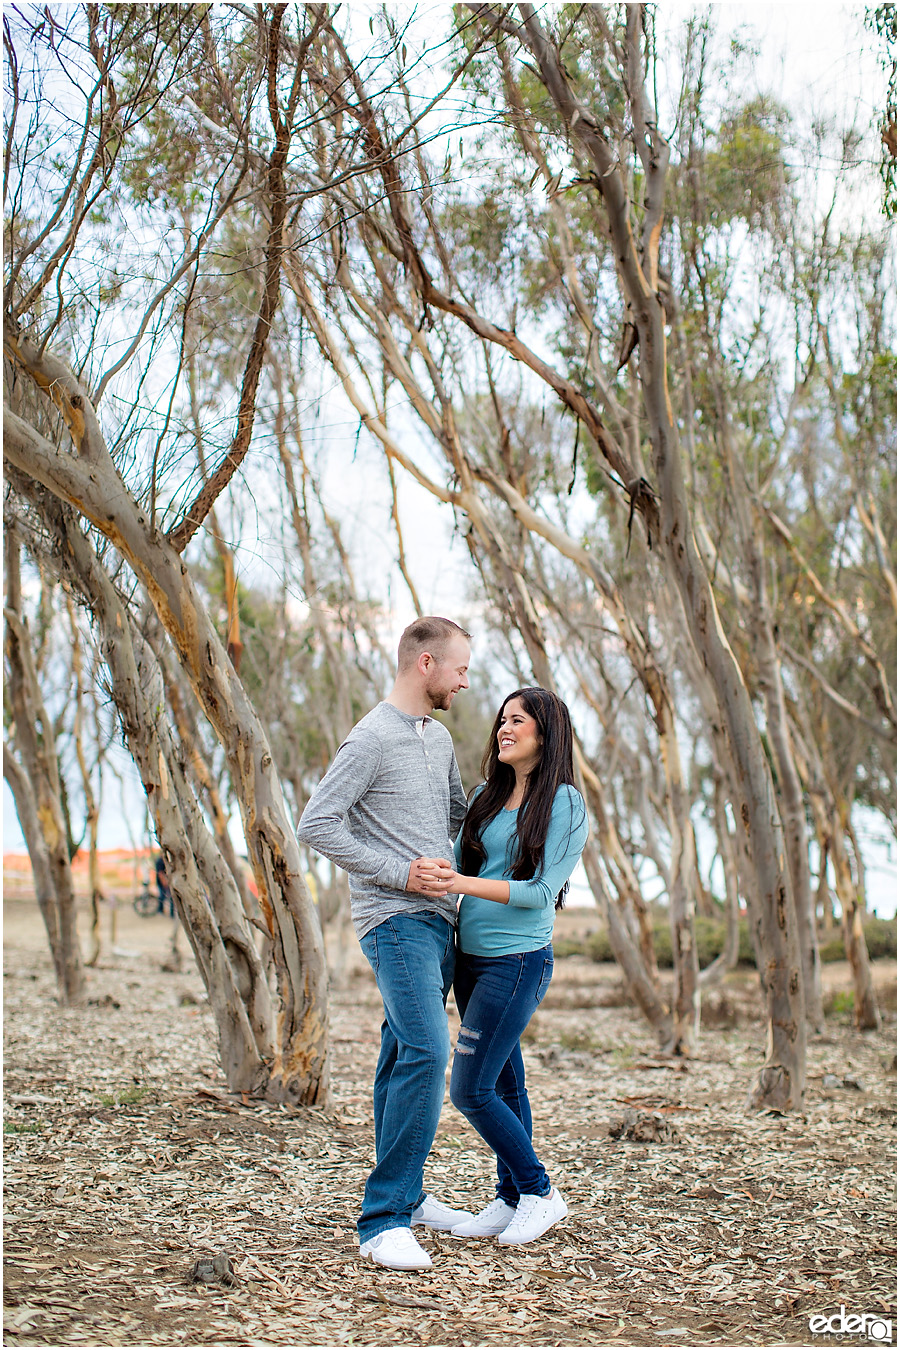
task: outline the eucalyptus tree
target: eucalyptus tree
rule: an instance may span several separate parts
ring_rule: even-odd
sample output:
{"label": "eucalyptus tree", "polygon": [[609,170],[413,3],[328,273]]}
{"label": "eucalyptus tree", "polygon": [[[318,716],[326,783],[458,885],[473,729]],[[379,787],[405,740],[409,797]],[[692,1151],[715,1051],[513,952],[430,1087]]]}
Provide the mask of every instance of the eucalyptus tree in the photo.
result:
{"label": "eucalyptus tree", "polygon": [[[560,662],[547,659],[548,600],[533,553],[555,551],[583,577],[595,613],[616,616],[618,636],[646,690],[663,744],[679,749],[672,687],[695,704],[737,828],[720,830],[734,897],[737,877],[749,903],[768,1013],[767,1060],[750,1097],[753,1103],[797,1108],[804,1100],[806,1013],[818,1020],[803,802],[788,734],[789,690],[769,583],[766,503],[721,492],[722,519],[741,508],[743,553],[718,548],[703,501],[709,451],[726,452],[712,425],[695,430],[697,397],[685,371],[723,353],[703,346],[681,260],[683,214],[670,221],[667,202],[691,169],[662,135],[647,76],[652,33],[645,7],[537,10],[472,4],[456,8],[457,70],[471,93],[466,113],[488,125],[472,154],[440,122],[443,90],[416,86],[423,55],[401,52],[392,81],[381,78],[396,48],[389,11],[365,60],[333,19],[323,27],[311,89],[319,116],[307,138],[309,183],[331,177],[331,192],[289,240],[285,273],[303,316],[365,427],[400,466],[462,518],[472,556],[493,588],[495,606],[518,630],[536,678],[551,679]],[[675,1018],[688,1032],[698,1004],[691,918],[699,887],[684,773],[666,754],[670,884],[676,943],[686,958],[677,974]],[[548,393],[570,419],[568,447],[558,435],[544,460],[517,434],[508,406],[545,405]],[[743,585],[769,658],[764,681],[748,682],[755,646],[745,641],[731,590]],[[720,169],[754,131],[753,108],[721,117]],[[730,223],[709,173],[705,236],[720,246]],[[592,514],[566,498],[565,481],[587,485],[595,501]],[[410,435],[385,413],[400,398],[418,422]],[[728,392],[741,351],[731,351],[713,382]],[[758,413],[732,397],[717,425]],[[776,783],[767,743],[774,730],[781,736]],[[730,446],[733,482],[745,492],[738,448]],[[427,149],[434,134],[447,149],[443,165]],[[637,569],[639,578],[629,592],[620,574]],[[609,890],[599,859],[591,881]]]}
{"label": "eucalyptus tree", "polygon": [[[895,587],[888,577],[896,536],[894,496],[871,490],[894,480],[892,357],[884,349],[892,318],[885,298],[892,274],[886,230],[872,207],[859,219],[841,226],[851,191],[872,185],[855,162],[853,129],[819,126],[798,158],[809,170],[788,169],[788,113],[770,100],[756,97],[732,112],[712,137],[700,91],[707,90],[707,30],[698,23],[689,32],[688,57],[697,73],[683,85],[679,165],[674,186],[671,267],[679,282],[674,311],[676,379],[688,409],[695,491],[702,500],[708,545],[722,576],[720,607],[749,689],[761,708],[773,757],[803,955],[809,1021],[821,1029],[822,1009],[809,857],[814,809],[805,767],[810,757],[831,761],[834,735],[849,745],[853,780],[875,783],[882,799],[894,798],[896,737],[894,634],[896,623]],[[853,919],[855,903],[844,908],[845,933],[863,1026],[875,1002],[861,925]],[[817,744],[799,751],[792,704],[825,696],[832,693],[832,716],[801,734]],[[810,210],[819,169],[838,152],[843,164],[824,218]],[[865,392],[866,417],[851,411],[852,391]],[[751,292],[745,259],[751,248],[759,261]],[[835,825],[842,835],[853,829],[848,808]]]}
{"label": "eucalyptus tree", "polygon": [[[4,455],[32,512],[52,510],[39,486],[80,515],[84,527],[66,518],[69,542],[94,583],[82,592],[99,623],[116,612],[109,577],[122,561],[150,601],[197,703],[219,737],[242,813],[246,842],[276,966],[279,1002],[277,1019],[234,998],[263,999],[259,979],[245,980],[251,933],[237,906],[216,915],[208,888],[215,878],[231,894],[219,854],[191,811],[192,839],[171,793],[170,727],[151,728],[162,738],[156,758],[138,745],[145,692],[130,670],[126,643],[114,684],[131,712],[135,755],[164,841],[174,894],[216,1005],[222,1048],[243,1034],[243,1049],[223,1055],[232,1085],[284,1100],[314,1102],[327,1099],[329,1070],[323,941],[264,728],[205,609],[183,552],[249,451],[263,364],[280,296],[280,257],[287,207],[283,181],[310,45],[323,18],[282,5],[245,13],[205,6],[86,6],[61,11],[22,9],[4,15],[8,86],[5,156]],[[227,254],[229,219],[237,211],[258,211],[266,223],[262,254],[242,258],[244,273],[259,272],[258,303],[227,334],[243,357],[238,396],[219,416],[233,415],[234,429],[208,473],[184,448],[190,434],[181,392],[192,297],[205,294],[211,273],[239,305],[239,282]],[[206,960],[199,950],[218,929]]]}

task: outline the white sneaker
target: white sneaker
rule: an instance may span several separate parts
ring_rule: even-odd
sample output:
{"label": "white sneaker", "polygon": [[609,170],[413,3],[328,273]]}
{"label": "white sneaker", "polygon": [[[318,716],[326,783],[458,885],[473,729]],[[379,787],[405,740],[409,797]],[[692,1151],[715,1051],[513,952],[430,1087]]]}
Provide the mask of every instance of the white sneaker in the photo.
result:
{"label": "white sneaker", "polygon": [[445,1231],[452,1230],[455,1225],[461,1224],[472,1219],[471,1213],[467,1211],[454,1209],[438,1201],[433,1197],[426,1194],[422,1204],[412,1212],[411,1225],[425,1226],[432,1229]]}
{"label": "white sneaker", "polygon": [[370,1258],[376,1263],[393,1269],[404,1270],[426,1269],[432,1266],[432,1261],[428,1253],[421,1247],[408,1227],[397,1227],[383,1231],[371,1239],[360,1243],[360,1255],[364,1258]]}
{"label": "white sneaker", "polygon": [[524,1195],[520,1196],[515,1215],[510,1222],[498,1236],[498,1242],[507,1245],[516,1245],[528,1243],[538,1238],[557,1222],[566,1216],[568,1212],[567,1206],[556,1188],[552,1188],[549,1196]]}
{"label": "white sneaker", "polygon": [[466,1237],[491,1236],[502,1233],[517,1213],[517,1209],[498,1197],[491,1202],[477,1215],[453,1227],[451,1231],[453,1236]]}

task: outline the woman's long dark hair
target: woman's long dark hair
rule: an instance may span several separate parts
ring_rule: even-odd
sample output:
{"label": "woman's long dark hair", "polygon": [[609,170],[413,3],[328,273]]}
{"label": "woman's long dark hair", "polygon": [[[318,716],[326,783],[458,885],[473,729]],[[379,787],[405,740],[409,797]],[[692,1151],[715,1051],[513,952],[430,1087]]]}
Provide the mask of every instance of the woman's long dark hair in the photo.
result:
{"label": "woman's long dark hair", "polygon": [[[557,789],[565,783],[574,787],[573,738],[569,711],[558,695],[542,688],[533,687],[516,690],[505,699],[498,713],[481,764],[485,785],[471,803],[462,828],[460,870],[463,875],[477,876],[486,856],[481,837],[485,826],[503,809],[515,786],[515,770],[499,760],[498,735],[505,708],[512,699],[519,699],[527,712],[535,719],[541,741],[541,758],[528,777],[523,800],[516,821],[517,847],[509,868],[512,879],[531,880],[543,869],[545,845]],[[568,886],[567,882],[557,898],[556,907],[561,908]]]}

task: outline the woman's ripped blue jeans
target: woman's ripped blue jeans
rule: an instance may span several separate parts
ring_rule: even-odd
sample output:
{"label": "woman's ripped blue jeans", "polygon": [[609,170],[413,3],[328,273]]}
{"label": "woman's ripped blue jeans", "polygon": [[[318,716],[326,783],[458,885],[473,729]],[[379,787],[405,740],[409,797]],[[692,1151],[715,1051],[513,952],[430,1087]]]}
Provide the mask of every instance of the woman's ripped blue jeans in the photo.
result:
{"label": "woman's ripped blue jeans", "polygon": [[496,957],[480,957],[457,952],[454,992],[461,1023],[453,1063],[449,1098],[497,1155],[497,1196],[514,1207],[522,1194],[544,1195],[550,1192],[550,1181],[531,1144],[532,1118],[526,1088],[520,1038],[549,986],[553,969],[552,946],[540,950]]}

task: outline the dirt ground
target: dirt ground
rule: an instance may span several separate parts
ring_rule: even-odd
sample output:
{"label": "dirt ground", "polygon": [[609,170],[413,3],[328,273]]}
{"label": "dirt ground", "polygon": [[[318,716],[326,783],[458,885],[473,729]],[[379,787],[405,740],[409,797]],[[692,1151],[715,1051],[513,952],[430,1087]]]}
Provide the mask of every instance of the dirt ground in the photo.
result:
{"label": "dirt ground", "polygon": [[[333,994],[334,1102],[328,1110],[293,1110],[242,1101],[226,1092],[201,981],[186,962],[182,973],[163,972],[171,921],[121,911],[117,942],[89,973],[87,1007],[60,1010],[36,906],[17,899],[5,909],[5,1345],[553,1346],[874,1344],[896,1320],[895,1139],[896,1117],[896,964],[878,962],[875,975],[887,1013],[881,1033],[857,1034],[844,1011],[830,1016],[826,1035],[810,1044],[806,1115],[744,1114],[746,1090],[762,1058],[763,1033],[755,974],[737,971],[709,998],[696,1056],[683,1066],[660,1060],[646,1025],[619,997],[616,969],[574,958],[558,961],[553,984],[527,1035],[526,1055],[538,1150],[569,1204],[569,1218],[532,1246],[513,1248],[416,1230],[436,1262],[430,1271],[403,1275],[362,1263],[356,1249],[355,1216],[373,1150],[369,1092],[379,1037],[380,1005],[369,970],[353,945],[344,986]],[[475,1211],[492,1197],[491,1166],[485,1147],[447,1101],[425,1182],[441,1199]],[[840,1313],[877,1317],[866,1334],[811,1334],[809,1317]],[[189,1284],[193,1262],[226,1250],[237,1283]],[[644,1114],[649,1141],[612,1137],[609,1123],[630,1109]],[[827,966],[829,992],[849,990],[847,967]],[[562,915],[566,933],[588,926],[583,911]]]}

